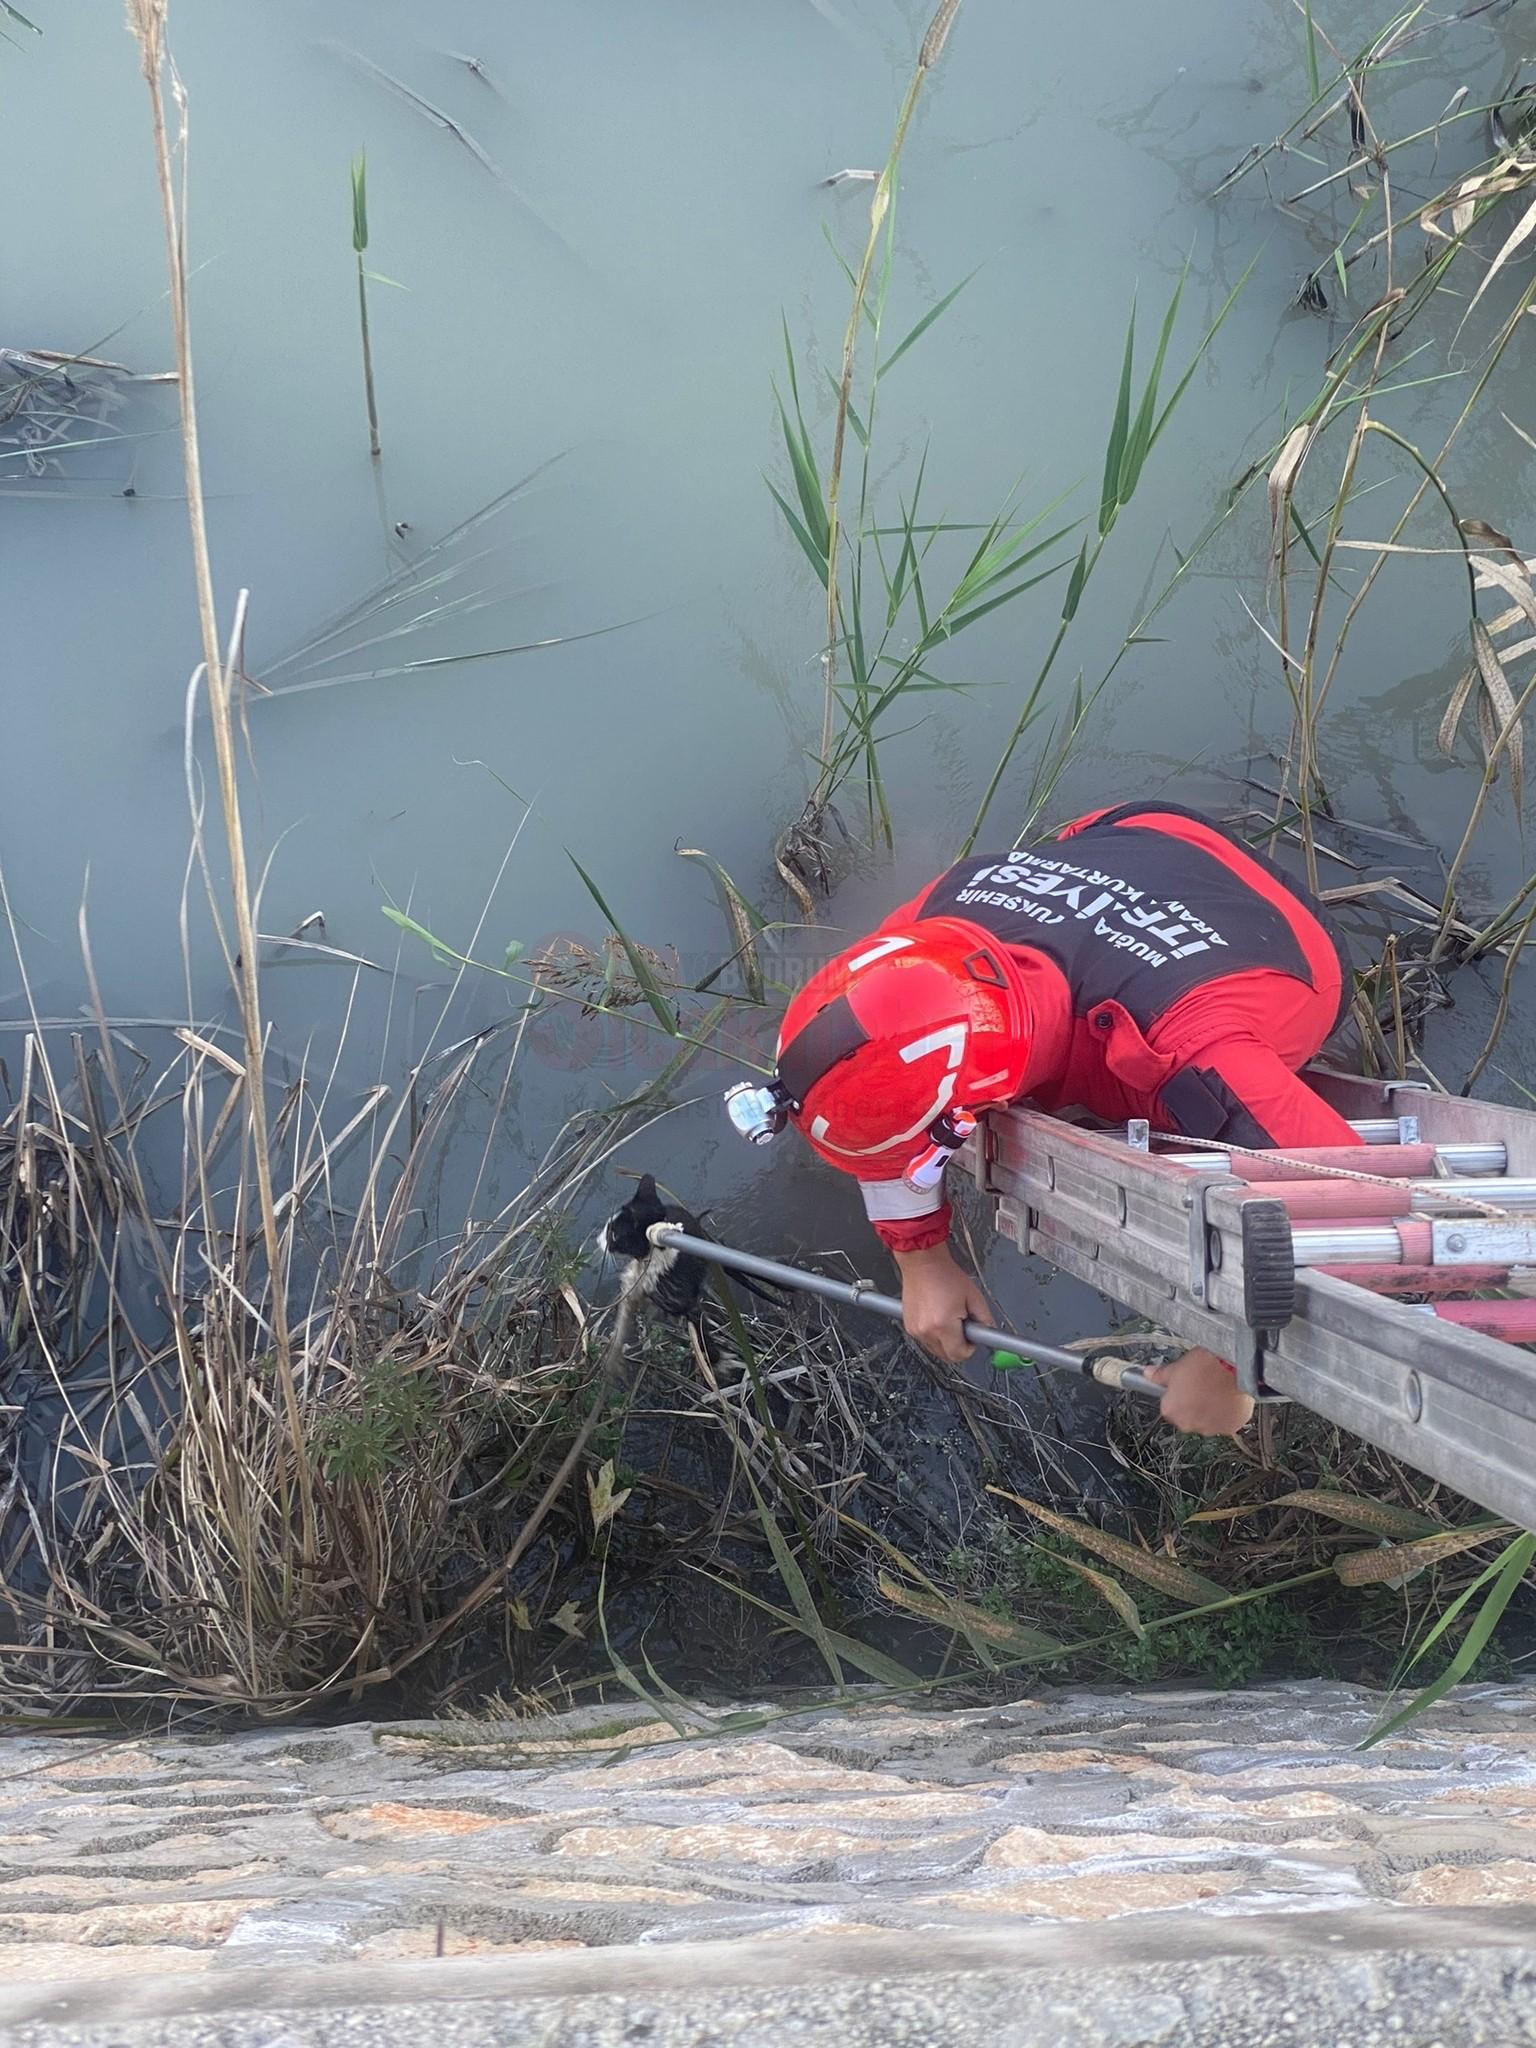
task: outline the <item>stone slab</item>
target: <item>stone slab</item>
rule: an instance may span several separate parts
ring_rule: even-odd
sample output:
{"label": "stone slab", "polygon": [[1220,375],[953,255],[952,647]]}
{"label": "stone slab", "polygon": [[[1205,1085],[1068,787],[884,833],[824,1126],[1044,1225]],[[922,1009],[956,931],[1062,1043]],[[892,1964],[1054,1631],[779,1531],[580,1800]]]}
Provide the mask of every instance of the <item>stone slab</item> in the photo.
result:
{"label": "stone slab", "polygon": [[0,2041],[8,2048],[352,2048],[417,2048],[428,2031],[435,2048],[854,2048],[1222,2048],[1502,2048],[1536,2040],[1536,1911],[1509,1908],[1488,1912],[1373,1910],[1329,1916],[1259,1916],[1221,1921],[1176,1913],[1102,1927],[937,1935],[921,1947],[891,1935],[867,1935],[801,1949],[789,1967],[782,1944],[754,1941],[371,1966],[350,1964],[275,1980],[267,1970],[0,1992]]}
{"label": "stone slab", "polygon": [[[866,1975],[893,1957],[904,1985],[919,1958],[986,1958],[1000,1939],[1017,1955],[1132,1955],[1139,1928],[1159,1942],[1175,1924],[1206,1929],[1201,1957],[1296,1955],[1296,1968],[1332,1968],[1328,1931],[1374,1913],[1423,1955],[1430,1924],[1471,1954],[1471,1929],[1536,1911],[1536,1686],[1463,1687],[1391,1741],[1360,1749],[1384,1702],[1359,1688],[1319,1683],[1204,1694],[1065,1690],[939,1712],[851,1696],[837,1709],[766,1706],[751,1722],[700,1706],[687,1742],[641,1709],[606,1707],[539,1721],[385,1724],[226,1733],[149,1733],[108,1741],[19,1735],[0,1746],[0,1997],[42,1995],[50,2012],[97,1984],[124,2014],[157,1981],[203,1981],[215,2006],[234,1982],[265,1984],[272,2007],[327,1980],[372,1986],[353,1971],[402,1969],[441,1988],[455,1969],[556,1968],[571,2000],[631,1998],[655,1959],[708,1947],[768,1953],[780,1995],[857,1955]],[[1133,1967],[1161,1968],[1154,1946]]]}

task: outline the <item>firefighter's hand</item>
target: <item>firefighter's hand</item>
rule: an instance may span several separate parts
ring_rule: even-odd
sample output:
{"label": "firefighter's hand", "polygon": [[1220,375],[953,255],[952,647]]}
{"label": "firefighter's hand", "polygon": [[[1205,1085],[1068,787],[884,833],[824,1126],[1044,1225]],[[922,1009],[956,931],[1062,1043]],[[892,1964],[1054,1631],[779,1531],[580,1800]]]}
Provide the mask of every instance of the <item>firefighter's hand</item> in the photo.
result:
{"label": "firefighter's hand", "polygon": [[1255,1403],[1241,1391],[1230,1368],[1211,1351],[1195,1347],[1167,1366],[1146,1369],[1146,1377],[1165,1387],[1161,1408],[1162,1418],[1182,1431],[1210,1437],[1235,1434],[1251,1420]]}
{"label": "firefighter's hand", "polygon": [[956,1263],[946,1243],[918,1251],[894,1254],[901,1274],[904,1327],[908,1335],[934,1356],[951,1363],[961,1364],[972,1354],[973,1346],[962,1334],[961,1323],[968,1318],[991,1323],[993,1310],[975,1280]]}

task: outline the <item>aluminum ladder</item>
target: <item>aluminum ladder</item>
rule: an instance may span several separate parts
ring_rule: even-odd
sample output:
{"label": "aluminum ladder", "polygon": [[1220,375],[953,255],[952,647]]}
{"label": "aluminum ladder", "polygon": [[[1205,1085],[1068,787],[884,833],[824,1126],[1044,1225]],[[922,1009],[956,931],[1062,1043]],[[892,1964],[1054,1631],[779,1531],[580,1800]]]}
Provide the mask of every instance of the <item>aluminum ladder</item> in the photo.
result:
{"label": "aluminum ladder", "polygon": [[1250,1153],[1194,1149],[1179,1139],[1160,1141],[1141,1123],[1105,1131],[1019,1107],[990,1114],[961,1158],[994,1201],[996,1231],[1190,1344],[1205,1346],[1235,1363],[1241,1385],[1261,1399],[1291,1399],[1526,1528],[1536,1530],[1536,1351],[1536,1258],[1536,1113],[1434,1092],[1422,1084],[1377,1081],[1313,1066],[1304,1078],[1352,1124],[1358,1143],[1349,1147]]}

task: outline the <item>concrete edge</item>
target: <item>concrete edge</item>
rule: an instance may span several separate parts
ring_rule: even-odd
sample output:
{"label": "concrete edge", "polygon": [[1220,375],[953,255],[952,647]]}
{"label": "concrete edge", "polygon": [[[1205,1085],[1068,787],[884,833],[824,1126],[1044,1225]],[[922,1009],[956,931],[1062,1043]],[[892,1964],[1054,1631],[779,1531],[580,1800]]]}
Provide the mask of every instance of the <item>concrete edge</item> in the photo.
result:
{"label": "concrete edge", "polygon": [[1143,1914],[1118,1921],[961,1932],[934,1929],[918,1946],[911,1931],[822,1940],[788,1949],[784,1938],[622,1946],[519,1957],[476,1957],[380,1964],[323,1964],[287,1972],[277,1981],[270,1967],[140,1978],[107,1976],[0,1989],[0,2028],[139,2024],[185,2017],[215,2019],[248,2013],[320,2015],[365,2007],[376,2011],[487,2000],[521,2006],[531,2001],[721,1993],[817,1985],[890,1983],[969,1974],[1091,1973],[1110,1992],[1113,1974],[1152,1965],[1301,1960],[1321,1970],[1369,1956],[1436,1956],[1503,1950],[1536,1970],[1536,1908],[1418,1909],[1389,1907],[1226,1917],[1184,1912]]}

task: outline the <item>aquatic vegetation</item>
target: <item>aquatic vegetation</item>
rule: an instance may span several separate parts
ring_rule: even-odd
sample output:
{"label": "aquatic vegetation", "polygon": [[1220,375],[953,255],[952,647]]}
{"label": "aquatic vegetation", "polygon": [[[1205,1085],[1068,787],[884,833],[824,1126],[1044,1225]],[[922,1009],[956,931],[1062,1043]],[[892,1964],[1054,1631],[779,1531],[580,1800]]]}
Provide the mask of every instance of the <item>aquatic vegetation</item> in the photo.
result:
{"label": "aquatic vegetation", "polygon": [[[973,843],[1025,734],[1040,717],[1055,664],[1117,519],[1133,498],[1152,454],[1247,278],[1245,271],[1172,387],[1165,391],[1164,378],[1183,291],[1182,277],[1166,306],[1152,358],[1136,392],[1136,311],[1132,307],[1103,465],[1099,503],[1090,535],[1067,547],[1085,519],[1056,520],[1072,493],[1064,492],[1028,518],[1017,514],[1017,493],[990,519],[967,523],[926,517],[923,494],[928,465],[926,450],[893,512],[885,508],[876,452],[881,382],[944,316],[971,280],[952,285],[887,351],[883,344],[896,258],[896,190],[903,149],[920,93],[954,26],[959,0],[945,0],[929,27],[871,198],[867,236],[857,264],[837,256],[851,289],[838,375],[828,372],[835,400],[828,455],[820,458],[808,423],[794,352],[786,326],[787,396],[776,393],[790,488],[768,487],[824,593],[823,704],[812,791],[775,851],[780,872],[808,919],[813,915],[810,887],[830,888],[837,865],[829,828],[843,830],[833,799],[852,774],[861,775],[871,828],[888,845],[893,834],[879,762],[892,711],[912,694],[959,687],[934,671],[950,644],[970,627],[1054,576],[1065,580],[1058,628],[1023,697],[1012,732],[985,788],[966,845]],[[1055,745],[1069,749],[1093,700],[1117,667],[1119,655],[1102,682],[1058,722]],[[859,450],[856,497],[844,505],[849,429]],[[1056,775],[1037,776],[1031,811],[1039,809]],[[1122,642],[1121,656],[1136,645],[1145,620]]]}
{"label": "aquatic vegetation", "polygon": [[[577,256],[566,237],[509,177],[474,134],[446,111],[402,79],[389,72],[361,52],[331,40],[324,46],[453,140],[515,201],[521,215],[569,255]],[[488,85],[492,84],[481,65],[474,58],[461,58],[468,70]]]}
{"label": "aquatic vegetation", "polygon": [[[1532,1544],[1306,1416],[1264,1417],[1250,1446],[1181,1441],[1136,1408],[1112,1411],[1108,1437],[1124,1497],[1085,1508],[1070,1418],[1036,1374],[985,1388],[857,1344],[819,1310],[720,1299],[705,1343],[661,1323],[624,1348],[578,1247],[617,1147],[672,1110],[701,1053],[752,1064],[750,1032],[776,1005],[776,924],[702,847],[679,845],[722,911],[720,963],[695,978],[592,859],[571,856],[608,936],[536,950],[437,930],[394,903],[395,961],[265,934],[240,782],[247,683],[281,696],[535,649],[553,638],[440,655],[411,637],[512,597],[491,527],[541,472],[503,491],[267,668],[247,671],[244,598],[220,608],[204,528],[179,174],[186,110],[167,69],[164,0],[137,0],[169,268],[203,665],[190,693],[211,719],[222,841],[192,771],[193,846],[236,1001],[228,1018],[22,1020],[18,1057],[0,1069],[0,1319],[19,1418],[0,1516],[0,1673],[12,1699],[288,1715],[415,1690],[433,1703],[589,1685],[628,1690],[686,1729],[676,1683],[778,1680],[897,1696],[983,1690],[1016,1672],[1237,1680],[1341,1664],[1433,1691],[1476,1668],[1526,1581]],[[933,516],[926,459],[893,483],[879,453],[884,378],[931,357],[965,279],[893,327],[897,176],[916,108],[960,12],[947,0],[930,22],[883,171],[837,177],[873,187],[836,368],[814,385],[786,334],[778,509],[818,581],[823,656],[821,726],[805,808],[778,851],[804,914],[837,867],[838,796],[859,786],[875,837],[891,836],[880,758],[904,708],[943,688],[951,641],[1051,578],[1061,589],[1042,660],[1030,662],[975,827],[1012,791],[1025,741],[1054,717],[1020,800],[1040,813],[1118,665],[1236,507],[1266,489],[1273,525],[1270,633],[1295,731],[1272,788],[1253,784],[1253,838],[1296,838],[1321,879],[1340,862],[1360,921],[1391,911],[1356,1005],[1368,1054],[1404,1073],[1423,1063],[1415,1028],[1456,961],[1497,957],[1503,981],[1485,1062],[1512,1001],[1536,885],[1490,895],[1480,854],[1525,798],[1524,723],[1536,678],[1533,561],[1445,453],[1423,454],[1391,401],[1435,376],[1468,380],[1466,423],[1496,402],[1493,370],[1522,334],[1533,165],[1523,87],[1391,140],[1377,120],[1394,65],[1436,26],[1411,7],[1346,62],[1310,1],[1297,12],[1309,107],[1246,171],[1335,150],[1287,204],[1316,213],[1303,306],[1345,322],[1317,398],[1297,408],[1123,638],[1107,673],[1050,701],[1056,663],[1222,318],[1184,347],[1182,284],[1127,332],[1094,494],[964,522]],[[1467,669],[1447,702],[1439,744],[1469,772],[1470,818],[1434,892],[1366,873],[1329,784],[1336,670],[1359,600],[1420,548],[1448,555],[1467,585]],[[428,957],[449,988],[399,1082],[349,1094],[347,1043],[290,1055],[272,1038],[265,975],[279,945],[307,946],[358,987]],[[529,1032],[557,1006],[614,1016],[664,1042],[666,1065],[631,1094],[588,1108],[517,1175],[504,1136]],[[433,128],[464,178],[507,180],[478,137],[401,79],[347,59]],[[370,337],[366,160],[352,171],[352,232],[371,451],[380,450]],[[1472,371],[1416,361],[1442,321],[1485,345]],[[453,1001],[472,975],[506,993],[504,1012],[459,1031]],[[1408,510],[1376,540],[1360,524],[1406,478]],[[476,77],[477,127],[504,96],[474,58],[454,57]],[[1451,161],[1485,113],[1495,154]],[[923,1466],[940,1415],[944,1488]]]}
{"label": "aquatic vegetation", "polygon": [[[511,586],[509,569],[497,560],[501,521],[563,458],[560,453],[545,459],[389,572],[357,598],[327,618],[303,640],[248,678],[260,689],[256,700],[310,694],[355,684],[429,675],[482,661],[532,653],[621,631],[635,621],[621,621],[580,632],[517,640],[442,655],[396,648],[396,642],[423,640],[448,621],[512,605],[538,591]],[[378,647],[392,650],[387,656],[371,653]]]}
{"label": "aquatic vegetation", "polygon": [[90,355],[69,355],[54,351],[0,348],[0,476],[12,473],[6,466],[15,465],[33,479],[63,472],[60,456],[70,451],[98,446],[123,438],[112,422],[124,406],[126,388],[133,383],[164,380],[139,378],[125,366]]}
{"label": "aquatic vegetation", "polygon": [[[9,0],[0,0],[0,16],[6,22],[35,35],[41,35],[43,31],[40,25],[32,20]],[[6,41],[14,44],[16,39],[0,29],[0,36]]]}
{"label": "aquatic vegetation", "polygon": [[[1268,642],[1277,656],[1292,722],[1269,812],[1273,831],[1299,845],[1315,886],[1325,865],[1350,867],[1351,823],[1340,820],[1327,764],[1337,694],[1357,623],[1370,604],[1390,604],[1393,579],[1444,563],[1459,571],[1466,596],[1466,662],[1438,724],[1437,751],[1454,762],[1470,728],[1479,758],[1460,840],[1445,849],[1437,898],[1381,875],[1327,891],[1366,917],[1390,900],[1399,930],[1374,923],[1381,962],[1366,974],[1355,1010],[1367,1056],[1400,1073],[1424,1068],[1417,1030],[1454,968],[1498,955],[1502,977],[1485,1044],[1462,1084],[1470,1088],[1487,1068],[1507,1019],[1520,958],[1536,913],[1536,874],[1525,876],[1501,902],[1473,864],[1524,822],[1524,730],[1536,684],[1535,536],[1513,538],[1522,521],[1487,503],[1466,458],[1471,437],[1496,430],[1527,442],[1519,353],[1536,300],[1536,280],[1516,269],[1536,219],[1536,160],[1514,80],[1487,96],[1460,84],[1435,120],[1392,135],[1385,126],[1404,52],[1447,37],[1454,25],[1409,6],[1347,56],[1308,18],[1333,68],[1310,78],[1311,102],[1284,133],[1234,166],[1220,190],[1263,170],[1273,184],[1299,158],[1305,179],[1279,203],[1307,226],[1321,253],[1305,284],[1306,302],[1339,325],[1323,382],[1268,453],[1242,473],[1220,520],[1264,480],[1272,534]],[[1446,386],[1450,422],[1427,452],[1413,440],[1412,407],[1435,385]],[[1353,213],[1340,231],[1340,201],[1347,190]]]}
{"label": "aquatic vegetation", "polygon": [[381,451],[370,331],[367,286],[370,274],[364,262],[369,242],[366,171],[366,152],[360,152],[351,166],[352,244],[356,261],[361,348],[371,456],[377,461]]}

